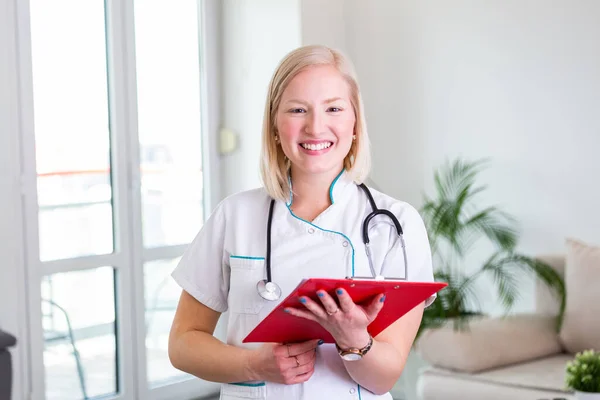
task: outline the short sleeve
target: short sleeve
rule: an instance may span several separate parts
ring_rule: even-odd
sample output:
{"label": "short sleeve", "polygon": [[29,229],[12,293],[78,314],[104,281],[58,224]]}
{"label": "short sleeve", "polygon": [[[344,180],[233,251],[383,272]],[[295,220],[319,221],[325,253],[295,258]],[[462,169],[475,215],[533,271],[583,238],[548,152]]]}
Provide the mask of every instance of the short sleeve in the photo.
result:
{"label": "short sleeve", "polygon": [[[406,203],[399,203],[390,210],[397,217],[402,227],[406,253],[407,263],[407,280],[419,282],[433,282],[434,280],[431,249],[428,236],[424,222],[417,210],[412,206]],[[401,244],[394,229],[391,232],[390,242],[393,243],[383,261],[383,271],[386,276],[390,275],[390,271],[398,268],[398,266],[404,266],[404,257]],[[431,305],[438,295],[435,294],[426,300],[425,307]],[[404,278],[404,269],[400,275]],[[398,275],[397,271],[394,275]]]}
{"label": "short sleeve", "polygon": [[187,292],[197,300],[217,312],[225,312],[228,307],[227,300],[229,288],[229,271],[224,258],[224,246],[226,226],[226,220],[223,205],[219,204],[206,221],[200,231],[186,250],[172,274],[173,279]]}

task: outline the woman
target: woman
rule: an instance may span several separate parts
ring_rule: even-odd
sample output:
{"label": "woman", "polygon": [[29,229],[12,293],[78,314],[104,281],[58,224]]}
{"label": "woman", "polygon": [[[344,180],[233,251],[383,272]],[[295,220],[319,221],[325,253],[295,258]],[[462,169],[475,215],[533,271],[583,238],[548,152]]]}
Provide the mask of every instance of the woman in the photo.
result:
{"label": "woman", "polygon": [[[257,282],[265,278],[265,260],[269,207],[274,198],[271,252],[272,280],[281,286],[283,300],[305,277],[323,277],[372,276],[371,269],[361,237],[362,222],[372,208],[365,193],[358,185],[366,178],[370,165],[369,144],[358,84],[351,65],[340,52],[321,46],[306,46],[291,52],[279,65],[269,86],[263,126],[261,171],[265,187],[230,196],[218,205],[172,274],[183,290],[170,335],[169,352],[174,367],[206,380],[222,383],[221,399],[243,398],[266,399],[391,399],[390,390],[400,377],[421,320],[423,309],[433,301],[434,295],[372,339],[366,328],[377,315],[385,300],[382,294],[366,305],[356,305],[343,289],[334,296],[319,292],[320,303],[301,297],[296,308],[285,310],[298,317],[316,321],[331,333],[336,343],[320,345],[318,340],[289,344],[243,344],[242,340],[279,302],[264,299],[257,293]],[[390,210],[399,220],[404,231],[409,280],[433,281],[429,243],[423,222],[414,207],[372,189],[372,194],[378,207]],[[375,273],[389,276],[403,276],[404,260],[395,229],[388,218],[377,216],[371,223],[369,233]],[[229,311],[226,344],[212,336],[221,313]],[[341,356],[348,351],[361,354],[360,360],[349,361]]]}

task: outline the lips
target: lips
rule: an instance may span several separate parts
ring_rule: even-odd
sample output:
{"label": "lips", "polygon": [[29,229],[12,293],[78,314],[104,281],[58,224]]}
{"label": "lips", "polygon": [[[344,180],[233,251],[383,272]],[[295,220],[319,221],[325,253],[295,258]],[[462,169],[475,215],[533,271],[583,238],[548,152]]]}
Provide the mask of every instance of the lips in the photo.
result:
{"label": "lips", "polygon": [[333,144],[332,142],[328,141],[323,141],[319,142],[312,142],[300,143],[300,146],[306,150],[316,151],[320,151],[328,148],[332,146]]}

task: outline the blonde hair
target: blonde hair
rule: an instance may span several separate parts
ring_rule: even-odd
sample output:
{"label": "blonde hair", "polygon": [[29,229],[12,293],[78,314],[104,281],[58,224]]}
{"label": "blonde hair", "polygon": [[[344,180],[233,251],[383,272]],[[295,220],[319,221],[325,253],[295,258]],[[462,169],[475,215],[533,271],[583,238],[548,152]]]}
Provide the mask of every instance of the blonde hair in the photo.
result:
{"label": "blonde hair", "polygon": [[260,170],[264,186],[267,192],[272,198],[284,201],[289,200],[290,190],[288,175],[290,165],[282,149],[275,140],[276,130],[276,117],[282,95],[289,83],[299,72],[308,67],[318,65],[329,65],[335,67],[349,85],[350,91],[350,99],[355,115],[355,123],[354,134],[356,138],[351,147],[349,153],[344,160],[344,169],[356,183],[362,183],[368,176],[371,164],[370,145],[366,125],[362,100],[356,75],[352,63],[340,51],[318,45],[311,45],[298,48],[287,54],[277,67],[271,79],[268,89],[263,121]]}

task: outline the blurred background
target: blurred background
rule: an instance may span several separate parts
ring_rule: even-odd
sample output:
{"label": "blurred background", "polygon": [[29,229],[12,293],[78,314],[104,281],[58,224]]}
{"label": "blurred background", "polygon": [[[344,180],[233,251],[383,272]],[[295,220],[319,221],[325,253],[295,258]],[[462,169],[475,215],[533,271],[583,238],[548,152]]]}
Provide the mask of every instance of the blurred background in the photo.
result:
{"label": "blurred background", "polygon": [[[564,388],[564,364],[576,352],[562,332],[551,332],[533,322],[540,313],[539,276],[524,267],[498,267],[487,262],[498,244],[508,253],[535,258],[553,254],[563,278],[569,237],[585,245],[597,256],[600,243],[600,162],[597,156],[600,145],[600,2],[593,0],[436,0],[425,2],[414,0],[89,0],[0,0],[0,255],[0,330],[16,338],[16,344],[0,348],[0,383],[11,384],[12,399],[190,399],[216,395],[219,386],[196,379],[171,368],[167,354],[167,337],[180,291],[169,275],[215,205],[229,194],[260,186],[258,166],[262,117],[267,84],[277,63],[289,51],[303,44],[324,44],[344,51],[354,62],[361,86],[374,161],[370,184],[419,208],[427,219],[427,207],[448,200],[467,181],[486,190],[468,195],[471,214],[494,207],[511,219],[490,219],[473,232],[469,256],[453,267],[463,279],[487,268],[460,312],[475,310],[486,319],[468,334],[431,328],[420,351],[415,350],[393,394],[396,399],[466,398],[572,398],[573,392]],[[505,335],[512,343],[529,340],[543,347],[533,351],[501,351],[495,362],[473,360]],[[490,330],[504,315],[527,316],[522,323]],[[509,245],[486,234],[506,228],[512,234]],[[576,327],[600,338],[600,325]],[[441,271],[449,259],[441,252],[435,256]],[[600,271],[600,254],[586,264]],[[456,352],[437,357],[440,348],[452,348]],[[600,274],[593,272],[586,281],[600,283]],[[442,387],[449,397],[438,397],[433,387]],[[485,169],[473,166],[482,159],[488,160]],[[588,296],[586,303],[600,304],[600,299]],[[223,339],[225,326],[219,324],[217,335]],[[436,186],[435,172],[444,179]],[[557,315],[556,303],[547,313]],[[468,343],[463,352],[456,343]]]}

